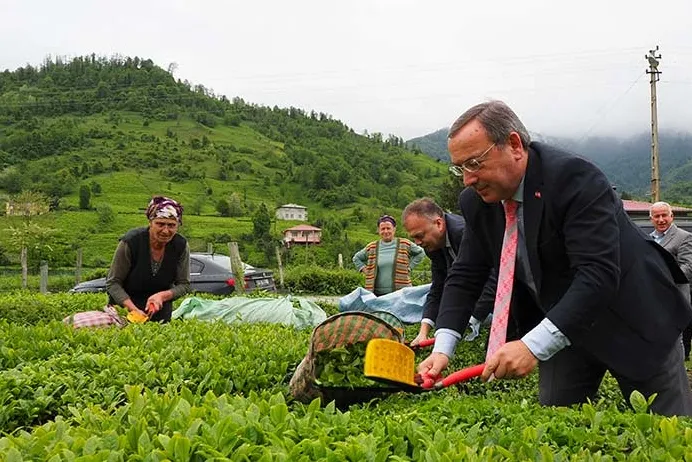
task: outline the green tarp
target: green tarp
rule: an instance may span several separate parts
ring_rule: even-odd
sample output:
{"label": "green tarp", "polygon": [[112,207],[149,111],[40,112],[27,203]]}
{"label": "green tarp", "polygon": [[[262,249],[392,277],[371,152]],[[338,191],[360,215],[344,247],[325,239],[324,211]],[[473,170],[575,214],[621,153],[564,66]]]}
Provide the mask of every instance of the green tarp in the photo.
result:
{"label": "green tarp", "polygon": [[327,318],[326,313],[315,303],[300,297],[289,296],[279,298],[260,298],[232,297],[220,300],[207,300],[194,297],[186,298],[172,314],[172,319],[198,319],[210,321],[219,320],[230,324],[235,322],[250,323],[267,322],[294,326],[299,329],[316,327]]}

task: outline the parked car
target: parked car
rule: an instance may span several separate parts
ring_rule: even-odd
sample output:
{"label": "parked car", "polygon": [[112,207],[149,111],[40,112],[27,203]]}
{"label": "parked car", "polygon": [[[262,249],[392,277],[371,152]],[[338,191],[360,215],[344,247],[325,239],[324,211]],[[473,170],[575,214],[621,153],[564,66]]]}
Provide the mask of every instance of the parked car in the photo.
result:
{"label": "parked car", "polygon": [[[234,292],[237,282],[231,270],[230,257],[224,255],[204,253],[190,253],[190,279],[192,292],[208,293],[216,295],[229,295]],[[243,283],[246,290],[260,289],[270,291],[276,291],[273,272],[269,270],[256,268],[243,262],[244,270]],[[99,278],[78,284],[70,290],[71,293],[106,292],[106,278]]]}

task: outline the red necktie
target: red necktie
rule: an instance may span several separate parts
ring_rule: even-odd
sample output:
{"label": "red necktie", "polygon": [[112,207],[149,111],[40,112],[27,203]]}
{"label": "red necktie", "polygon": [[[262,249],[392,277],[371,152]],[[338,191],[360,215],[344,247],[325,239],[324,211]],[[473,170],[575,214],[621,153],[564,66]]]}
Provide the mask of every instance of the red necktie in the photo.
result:
{"label": "red necktie", "polygon": [[504,202],[505,218],[506,224],[500,261],[500,265],[494,306],[492,323],[486,358],[486,363],[491,357],[506,341],[506,336],[514,278],[517,245],[518,241],[517,214],[517,202],[511,199]]}

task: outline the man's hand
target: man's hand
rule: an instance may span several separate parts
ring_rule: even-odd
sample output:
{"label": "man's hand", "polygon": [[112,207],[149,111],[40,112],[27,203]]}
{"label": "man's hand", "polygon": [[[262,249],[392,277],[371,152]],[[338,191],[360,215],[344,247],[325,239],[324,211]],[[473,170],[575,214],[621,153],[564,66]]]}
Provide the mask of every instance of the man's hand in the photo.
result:
{"label": "man's hand", "polygon": [[521,340],[505,343],[487,362],[480,378],[484,381],[488,381],[491,376],[498,379],[503,378],[514,378],[523,377],[529,374],[538,364],[538,360]]}
{"label": "man's hand", "polygon": [[438,377],[441,373],[447,366],[449,362],[449,357],[442,353],[436,353],[434,352],[418,365],[418,373],[422,376],[429,376],[434,378]]}
{"label": "man's hand", "polygon": [[418,335],[410,342],[410,346],[413,347],[417,346],[423,340],[427,339],[429,333],[431,329],[430,325],[426,323],[421,323],[421,326]]}

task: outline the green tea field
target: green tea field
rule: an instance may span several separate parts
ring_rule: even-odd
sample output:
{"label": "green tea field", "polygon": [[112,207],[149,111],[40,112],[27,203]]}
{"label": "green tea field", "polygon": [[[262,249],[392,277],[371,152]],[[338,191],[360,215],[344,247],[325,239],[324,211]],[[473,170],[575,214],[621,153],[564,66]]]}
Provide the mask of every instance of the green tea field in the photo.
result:
{"label": "green tea field", "polygon": [[[458,387],[420,394],[396,393],[380,400],[340,409],[332,403],[316,401],[304,404],[291,399],[287,383],[295,366],[307,352],[310,332],[276,325],[203,323],[198,321],[174,321],[168,325],[149,324],[112,328],[74,330],[58,321],[66,314],[97,308],[106,301],[103,295],[80,296],[63,294],[39,296],[25,292],[0,294],[0,460],[101,461],[203,461],[207,460],[270,461],[327,461],[588,460],[692,460],[692,422],[684,418],[665,418],[647,413],[645,398],[632,396],[635,411],[627,407],[611,377],[604,382],[598,401],[574,408],[542,408],[536,402],[536,376],[520,380],[498,380],[488,384],[472,381]],[[462,343],[453,364],[455,368],[483,361],[482,343]],[[335,306],[326,306],[328,313],[335,313]]]}

